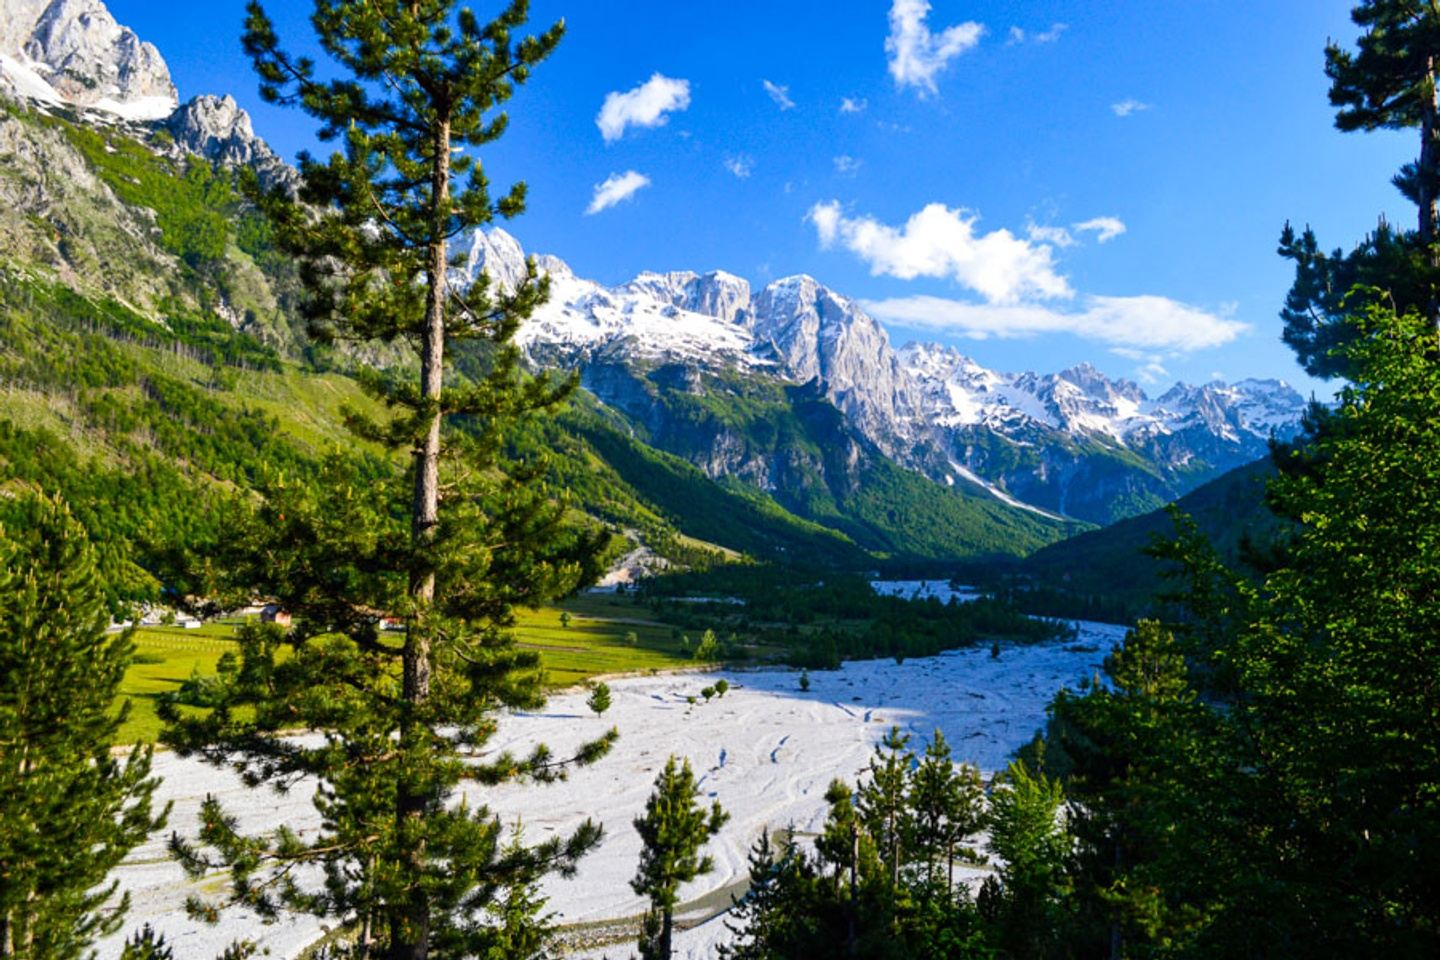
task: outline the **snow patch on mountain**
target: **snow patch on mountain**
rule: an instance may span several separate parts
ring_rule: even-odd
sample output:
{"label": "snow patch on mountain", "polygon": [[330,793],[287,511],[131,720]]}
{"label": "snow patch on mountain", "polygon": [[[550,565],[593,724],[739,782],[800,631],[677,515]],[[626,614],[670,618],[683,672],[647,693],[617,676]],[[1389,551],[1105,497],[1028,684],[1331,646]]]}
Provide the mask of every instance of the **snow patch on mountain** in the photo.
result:
{"label": "snow patch on mountain", "polygon": [[[1050,519],[1063,520],[1064,518],[1013,497],[1006,491],[981,477],[968,467],[950,458],[949,465],[957,476],[981,488],[998,500],[1010,506],[1029,511]],[[947,476],[948,485],[954,486],[954,477]]]}
{"label": "snow patch on mountain", "polygon": [[[736,371],[776,377],[793,385],[810,384],[886,455],[943,483],[964,479],[1014,507],[1106,520],[1107,502],[1162,503],[1211,474],[1263,456],[1272,435],[1285,439],[1297,430],[1305,400],[1282,380],[1176,386],[1153,399],[1131,380],[1109,378],[1089,363],[1051,374],[995,372],[950,346],[916,343],[895,350],[884,328],[854,301],[806,275],[785,277],[753,293],[744,279],[722,271],[646,273],[613,288],[578,276],[558,257],[537,257],[537,269],[550,277],[551,297],[520,329],[516,341],[534,365],[595,370],[599,364],[640,368],[679,363],[689,370],[683,389],[704,389],[698,372]],[[527,277],[526,256],[517,240],[500,229],[477,233],[454,281],[463,289],[484,273],[504,292]],[[1017,454],[998,453],[996,442]]]}
{"label": "snow patch on mountain", "polygon": [[179,101],[168,67],[155,46],[141,41],[133,31],[118,24],[101,0],[0,0],[0,69],[10,93],[49,105],[64,105],[101,111],[130,122],[160,121],[174,112]]}
{"label": "snow patch on mountain", "polygon": [[[520,329],[515,342],[534,363],[574,366],[600,359],[622,358],[666,362],[687,362],[703,366],[736,366],[749,369],[767,365],[764,360],[752,353],[752,337],[741,321],[748,301],[748,283],[727,274],[643,274],[630,283],[613,288],[577,277],[562,260],[551,256],[537,258],[537,268],[550,279],[550,297]],[[460,287],[470,287],[483,273],[500,292],[512,292],[527,276],[526,257],[519,243],[506,231],[498,229],[475,234],[464,268],[453,278]]]}

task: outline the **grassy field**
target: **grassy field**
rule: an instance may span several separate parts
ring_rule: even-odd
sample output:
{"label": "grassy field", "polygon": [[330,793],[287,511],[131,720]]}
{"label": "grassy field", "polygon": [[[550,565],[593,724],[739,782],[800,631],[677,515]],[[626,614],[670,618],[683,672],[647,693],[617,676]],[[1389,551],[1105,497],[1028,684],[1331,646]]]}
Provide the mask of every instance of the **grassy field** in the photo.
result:
{"label": "grassy field", "polygon": [[[650,619],[649,611],[621,598],[602,595],[584,595],[538,611],[520,611],[515,632],[518,643],[540,651],[550,685],[561,689],[595,676],[680,667],[693,663],[679,641],[673,639],[671,627]],[[128,671],[122,689],[122,698],[132,701],[131,714],[119,732],[119,743],[156,741],[161,728],[155,709],[159,696],[174,691],[193,674],[214,675],[220,655],[234,647],[232,637],[240,621],[216,621],[194,630],[175,627],[140,628],[135,635],[136,659]],[[569,626],[562,623],[561,612],[570,614]]]}

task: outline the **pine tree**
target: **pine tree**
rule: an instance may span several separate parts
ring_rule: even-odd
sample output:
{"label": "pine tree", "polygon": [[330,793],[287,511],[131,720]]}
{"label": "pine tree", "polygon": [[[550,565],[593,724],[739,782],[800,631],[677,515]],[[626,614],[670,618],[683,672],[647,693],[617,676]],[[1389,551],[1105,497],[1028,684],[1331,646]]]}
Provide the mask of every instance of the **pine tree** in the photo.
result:
{"label": "pine tree", "polygon": [[121,960],[173,960],[173,949],[168,945],[163,936],[158,934],[148,923],[141,930],[126,940],[121,956]]}
{"label": "pine tree", "polygon": [[[553,933],[553,915],[543,912],[548,901],[539,890],[540,871],[520,872],[509,878],[496,900],[486,907],[494,922],[489,927],[490,943],[478,954],[485,960],[535,960],[546,955],[545,949]],[[518,822],[503,852],[506,858],[517,861],[524,859],[523,830]]]}
{"label": "pine tree", "polygon": [[729,817],[716,801],[707,812],[695,801],[700,792],[688,759],[681,763],[672,755],[655,782],[655,790],[647,802],[645,815],[634,820],[643,845],[640,863],[631,885],[636,893],[648,897],[651,904],[651,916],[658,919],[658,927],[648,930],[640,942],[643,957],[669,960],[672,948],[673,918],[680,885],[710,872],[714,866],[712,857],[700,855],[700,850],[709,838],[717,834]]}
{"label": "pine tree", "polygon": [[1331,82],[1330,103],[1337,108],[1336,125],[1342,131],[1419,128],[1419,158],[1403,167],[1393,182],[1418,209],[1417,231],[1397,230],[1382,219],[1375,231],[1350,253],[1324,253],[1308,228],[1298,235],[1288,223],[1281,236],[1280,254],[1295,263],[1295,280],[1281,314],[1285,323],[1284,340],[1295,350],[1306,370],[1319,377],[1351,377],[1352,371],[1343,348],[1357,336],[1356,319],[1373,306],[1386,306],[1401,314],[1414,307],[1440,323],[1440,247],[1436,247],[1437,204],[1440,199],[1440,126],[1437,122],[1437,79],[1440,74],[1440,8],[1428,0],[1362,0],[1352,11],[1352,19],[1363,31],[1353,52],[1333,43],[1327,45],[1325,71]]}
{"label": "pine tree", "polygon": [[603,682],[596,684],[586,702],[588,707],[598,716],[602,715],[612,706],[612,695],[609,686]]}
{"label": "pine tree", "polygon": [[824,955],[827,945],[820,937],[823,927],[819,912],[819,881],[810,859],[797,848],[793,836],[788,836],[777,846],[767,829],[752,847],[748,859],[750,884],[744,896],[736,900],[725,923],[735,939],[719,946],[719,956],[725,960],[782,960],[786,958]]}
{"label": "pine tree", "polygon": [[905,826],[910,770],[915,757],[908,749],[909,735],[901,733],[899,727],[892,727],[875,751],[868,768],[869,778],[856,793],[856,805],[860,818],[879,849],[892,888],[898,888],[900,869],[907,857]]}
{"label": "pine tree", "polygon": [[[322,829],[302,836],[286,825],[262,836],[243,836],[214,799],[203,804],[199,846],[173,840],[172,849],[192,873],[229,868],[234,898],[267,918],[292,909],[339,921],[358,933],[354,955],[402,960],[483,955],[494,940],[486,912],[496,892],[550,869],[569,872],[601,836],[594,822],[532,847],[504,846],[501,824],[473,795],[487,785],[519,778],[554,779],[571,763],[590,763],[606,752],[615,732],[561,760],[543,746],[524,758],[483,752],[501,707],[538,707],[544,692],[537,654],[517,649],[508,632],[516,605],[534,606],[565,594],[594,574],[602,535],[571,526],[561,497],[545,485],[543,464],[507,460],[505,440],[522,418],[555,408],[572,386],[523,377],[511,336],[549,291],[532,262],[516,287],[502,290],[483,276],[467,291],[449,284],[451,238],[524,210],[523,184],[495,201],[474,149],[495,141],[507,125],[498,109],[560,41],[562,25],[517,41],[528,3],[514,0],[489,24],[449,0],[316,0],[311,21],[331,68],[286,53],[260,2],[250,2],[244,42],[269,101],[299,107],[319,122],[321,140],[340,140],[344,148],[324,162],[302,157],[299,195],[257,196],[275,225],[276,242],[299,263],[311,331],[318,339],[396,342],[414,347],[420,376],[371,373],[364,383],[395,413],[384,421],[350,417],[356,434],[409,458],[404,472],[390,459],[336,455],[311,487],[274,475],[261,483],[262,502],[235,539],[243,548],[228,565],[235,590],[273,598],[296,616],[294,629],[254,628],[241,634],[241,663],[208,717],[169,716],[168,740],[180,751],[240,769],[248,783],[286,789],[302,777],[314,778]],[[379,630],[385,616],[405,620],[400,640]],[[303,743],[285,735],[299,727],[321,735]],[[323,883],[302,883],[303,866],[323,874]]]}
{"label": "pine tree", "polygon": [[980,909],[993,928],[1002,955],[1040,959],[1051,955],[1063,927],[1060,912],[1070,887],[1065,868],[1072,841],[1062,819],[1064,796],[1061,784],[1042,773],[1034,773],[1017,760],[1000,776],[991,796],[988,850],[1001,861],[997,875],[987,879],[981,890]]}
{"label": "pine tree", "polygon": [[1437,124],[1437,77],[1440,73],[1440,8],[1428,0],[1363,0],[1352,11],[1352,20],[1363,30],[1354,53],[1331,43],[1326,48],[1326,74],[1331,80],[1330,101],[1338,109],[1336,125],[1342,131],[1420,128],[1420,155],[1395,178],[1396,184],[1419,209],[1419,233],[1421,242],[1428,245],[1436,240],[1437,198],[1440,194],[1440,128]]}
{"label": "pine tree", "polygon": [[928,880],[934,885],[941,863],[946,867],[946,894],[954,888],[953,869],[956,858],[973,859],[974,853],[961,847],[967,838],[979,830],[984,821],[984,792],[979,770],[967,763],[957,767],[942,732],[937,728],[911,778],[907,800],[907,813],[904,832],[908,834],[908,846],[926,863]]}
{"label": "pine tree", "polygon": [[151,811],[156,780],[148,778],[153,748],[136,745],[123,760],[110,753],[117,733],[129,710],[128,704],[115,711],[114,702],[134,648],[128,635],[107,636],[109,619],[95,554],[81,525],[61,502],[23,494],[5,505],[6,525],[0,528],[0,767],[0,957],[22,960],[63,960],[86,956],[94,939],[117,931],[129,906],[128,893],[109,904],[119,882],[106,882],[108,872],[165,820]]}

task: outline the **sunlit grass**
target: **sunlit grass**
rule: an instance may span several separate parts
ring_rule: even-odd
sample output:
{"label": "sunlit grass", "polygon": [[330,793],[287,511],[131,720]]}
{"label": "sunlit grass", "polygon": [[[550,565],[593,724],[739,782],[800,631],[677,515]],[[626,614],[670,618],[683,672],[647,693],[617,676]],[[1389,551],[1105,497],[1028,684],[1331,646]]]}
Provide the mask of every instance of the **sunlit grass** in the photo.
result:
{"label": "sunlit grass", "polygon": [[[672,628],[651,619],[649,611],[622,598],[588,595],[536,611],[519,610],[515,632],[517,643],[540,652],[548,684],[555,689],[571,686],[596,676],[691,666],[689,654],[673,636]],[[233,637],[241,620],[209,622],[197,630],[178,627],[145,627],[135,632],[136,659],[127,672],[120,695],[131,702],[131,712],[116,738],[121,743],[154,742],[162,729],[156,710],[160,696],[176,691],[194,673],[213,675],[221,655],[236,648]],[[561,611],[571,615],[568,625],[562,624]]]}

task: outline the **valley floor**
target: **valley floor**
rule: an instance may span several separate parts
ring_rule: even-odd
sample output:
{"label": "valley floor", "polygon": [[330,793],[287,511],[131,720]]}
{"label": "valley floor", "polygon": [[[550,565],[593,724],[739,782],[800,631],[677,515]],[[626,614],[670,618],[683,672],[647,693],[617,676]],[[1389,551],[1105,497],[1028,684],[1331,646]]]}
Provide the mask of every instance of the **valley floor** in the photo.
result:
{"label": "valley floor", "polygon": [[[551,880],[546,887],[560,924],[610,929],[610,922],[640,915],[645,903],[629,889],[641,846],[630,821],[642,811],[656,774],[671,753],[691,758],[706,798],[718,799],[733,818],[711,847],[717,869],[681,891],[689,920],[713,918],[745,884],[747,850],[763,829],[792,827],[802,835],[818,832],[824,818],[823,792],[833,777],[855,781],[865,768],[874,746],[893,724],[915,734],[915,747],[939,727],[959,758],[976,763],[988,774],[1001,769],[1043,723],[1047,704],[1059,688],[1093,675],[1124,629],[1108,625],[1081,623],[1077,640],[1031,647],[1006,647],[993,659],[988,645],[917,660],[849,662],[839,671],[810,673],[811,689],[801,692],[796,671],[775,669],[668,674],[620,679],[612,682],[613,707],[600,719],[585,708],[583,690],[557,694],[544,712],[515,715],[504,724],[492,747],[522,753],[537,740],[547,742],[559,754],[615,724],[622,735],[613,754],[559,785],[475,791],[469,801],[489,803],[507,824],[521,818],[532,842],[572,828],[587,815],[606,824],[605,840],[571,880]],[[192,893],[213,895],[223,887],[220,875],[192,885],[166,856],[164,835],[134,851],[116,874],[135,899],[127,927],[149,923],[169,939],[177,956],[211,958],[234,938],[255,939],[277,957],[294,957],[324,932],[314,919],[264,926],[239,911],[227,911],[218,927],[187,919],[183,901]],[[165,753],[154,761],[162,800],[174,800],[169,829],[193,835],[199,802],[215,792],[250,831],[286,822],[311,830],[318,823],[305,788],[282,795],[246,790],[231,774]],[[714,918],[678,936],[676,957],[711,957],[715,943],[725,936],[723,918]],[[732,684],[725,697],[705,704],[698,692],[722,675]],[[101,958],[118,957],[122,937],[102,943]],[[634,944],[619,942],[608,948],[612,956],[628,956]]]}

